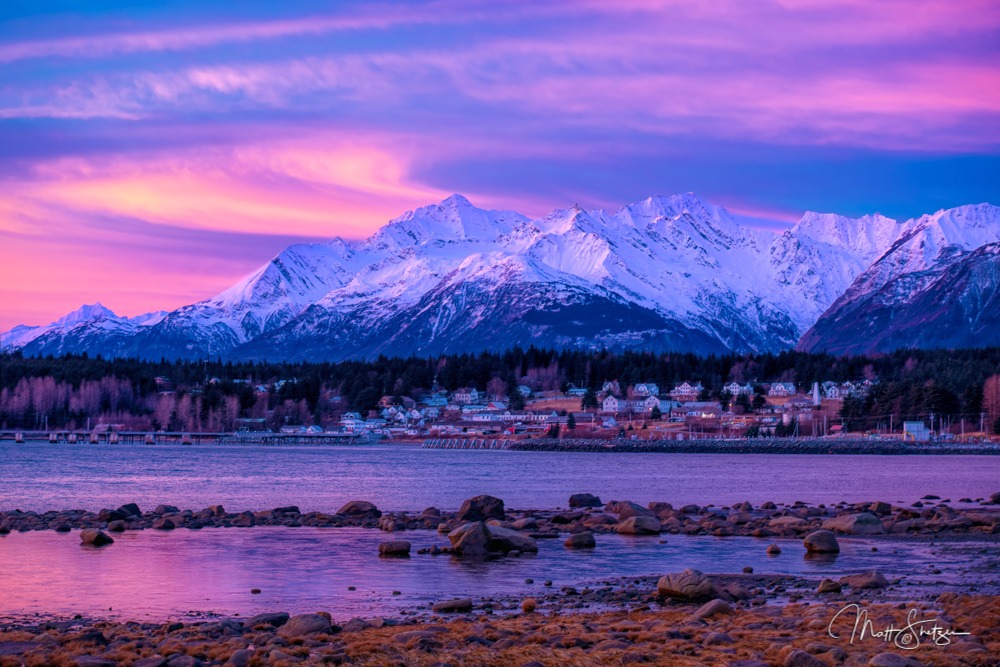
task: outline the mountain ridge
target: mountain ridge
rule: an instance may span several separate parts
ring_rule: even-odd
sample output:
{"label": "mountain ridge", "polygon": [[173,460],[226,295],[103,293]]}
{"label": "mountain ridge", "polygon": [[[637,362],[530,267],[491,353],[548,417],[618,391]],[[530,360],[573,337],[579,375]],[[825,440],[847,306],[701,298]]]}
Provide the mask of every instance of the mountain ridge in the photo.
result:
{"label": "mountain ridge", "polygon": [[[818,324],[852,298],[881,292],[898,276],[914,274],[1000,239],[1000,209],[989,204],[967,205],[900,222],[877,214],[857,218],[807,212],[797,224],[780,234],[741,224],[723,208],[687,194],[649,197],[611,212],[570,207],[533,219],[513,211],[479,209],[460,194],[393,218],[365,240],[291,245],[244,279],[210,299],[145,318],[119,318],[98,303],[45,327],[17,327],[0,335],[0,349],[21,349],[27,354],[95,353],[148,358],[318,359],[331,360],[387,354],[433,354],[523,343],[558,347],[648,348],[709,353],[725,351],[775,351],[806,345],[818,350],[832,334]],[[987,266],[996,259],[987,253],[975,261]],[[835,349],[851,348],[839,339]]]}

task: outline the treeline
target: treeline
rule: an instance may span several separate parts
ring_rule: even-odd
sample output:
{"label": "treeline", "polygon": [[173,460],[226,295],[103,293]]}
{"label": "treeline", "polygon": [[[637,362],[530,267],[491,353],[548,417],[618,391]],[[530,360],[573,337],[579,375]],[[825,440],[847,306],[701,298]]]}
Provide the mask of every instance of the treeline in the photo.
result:
{"label": "treeline", "polygon": [[1000,348],[957,350],[904,350],[882,355],[846,357],[790,351],[773,354],[699,356],[679,353],[548,350],[531,347],[495,353],[461,354],[429,358],[388,358],[330,363],[144,361],[69,355],[63,357],[27,358],[18,353],[0,354],[0,426],[29,429],[46,416],[50,426],[82,427],[86,420],[133,424],[138,427],[215,430],[231,428],[239,418],[267,419],[270,427],[291,423],[328,425],[346,410],[371,411],[383,396],[418,398],[435,388],[452,391],[466,385],[502,395],[520,383],[539,391],[567,389],[570,385],[598,390],[606,380],[617,380],[622,387],[640,382],[655,382],[665,392],[682,381],[701,382],[712,397],[720,396],[725,382],[794,382],[805,389],[814,382],[878,380],[874,390],[864,399],[846,400],[843,415],[852,429],[874,428],[891,414],[896,419],[946,415],[988,419],[990,425],[1000,418],[1000,397],[994,401],[983,391],[989,377],[1000,374]]}

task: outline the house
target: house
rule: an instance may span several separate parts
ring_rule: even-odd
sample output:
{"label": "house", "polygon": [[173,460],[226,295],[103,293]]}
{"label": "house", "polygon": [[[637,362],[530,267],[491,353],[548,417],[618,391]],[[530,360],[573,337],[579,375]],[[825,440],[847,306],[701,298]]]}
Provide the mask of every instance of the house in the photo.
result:
{"label": "house", "polygon": [[507,406],[504,402],[498,401],[490,401],[485,407],[486,410],[491,411],[502,411],[507,410]]}
{"label": "house", "polygon": [[675,400],[685,402],[697,400],[698,396],[704,391],[703,385],[699,382],[694,385],[685,382],[674,387],[670,394],[671,398]]}
{"label": "house", "polygon": [[633,386],[633,395],[637,397],[657,396],[659,393],[659,387],[654,383],[640,383]]}
{"label": "house", "polygon": [[522,397],[527,398],[531,396],[533,392],[529,386],[525,385],[518,385],[516,390]]}
{"label": "house", "polygon": [[614,417],[607,417],[602,420],[602,428],[608,428],[606,429],[615,428],[619,425],[618,424]]}
{"label": "house", "polygon": [[838,399],[842,398],[840,386],[834,382],[829,381],[821,383],[821,391],[824,396],[829,399]]}
{"label": "house", "polygon": [[448,397],[444,394],[436,393],[422,399],[422,403],[428,407],[443,408],[448,405]]}
{"label": "house", "polygon": [[585,396],[588,390],[585,388],[571,387],[565,392],[567,396],[576,397],[581,397]]}
{"label": "house", "polygon": [[723,390],[733,396],[746,395],[754,394],[753,385],[749,383],[742,385],[734,381],[723,387]]}
{"label": "house", "polygon": [[650,412],[657,407],[664,416],[681,405],[679,402],[655,396],[650,396],[643,401],[642,402],[644,412]]}
{"label": "house", "polygon": [[923,421],[904,421],[903,428],[903,441],[925,442],[930,440],[931,434]]}
{"label": "house", "polygon": [[602,412],[608,413],[644,412],[651,409],[646,407],[645,401],[639,400],[630,400],[612,395],[608,395],[602,403]]}
{"label": "house", "polygon": [[612,381],[606,381],[602,386],[600,393],[617,395],[621,393],[620,385],[616,379]]}
{"label": "house", "polygon": [[346,432],[350,432],[352,433],[364,430],[365,420],[361,417],[359,413],[353,412],[347,412],[342,415],[340,423]]}
{"label": "house", "polygon": [[773,397],[785,397],[793,395],[796,393],[796,388],[794,383],[789,383],[785,382],[783,383],[773,383],[768,392],[768,396]]}
{"label": "house", "polygon": [[453,394],[453,400],[458,403],[462,403],[466,404],[475,403],[480,400],[480,393],[474,388],[463,387],[456,390]]}

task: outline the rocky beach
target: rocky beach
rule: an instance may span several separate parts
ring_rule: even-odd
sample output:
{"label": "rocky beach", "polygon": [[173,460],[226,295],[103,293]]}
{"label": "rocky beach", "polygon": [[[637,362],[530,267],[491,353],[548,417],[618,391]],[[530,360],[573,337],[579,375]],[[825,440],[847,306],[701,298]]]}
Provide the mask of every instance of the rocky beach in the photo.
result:
{"label": "rocky beach", "polygon": [[[571,495],[565,509],[508,509],[500,498],[484,495],[466,499],[458,510],[385,511],[364,500],[351,501],[334,513],[308,512],[292,506],[232,514],[219,505],[196,511],[163,505],[144,511],[134,502],[114,509],[37,512],[17,510],[0,512],[0,541],[39,531],[79,532],[81,549],[121,549],[115,538],[134,531],[199,531],[198,540],[212,540],[219,530],[336,529],[367,528],[385,535],[363,559],[450,559],[496,565],[510,559],[537,558],[541,541],[556,541],[568,552],[608,549],[612,538],[678,542],[718,536],[717,549],[726,549],[733,539],[756,538],[757,548],[776,558],[783,551],[801,559],[836,559],[842,545],[861,538],[887,554],[894,546],[918,544],[936,558],[948,550],[963,549],[973,555],[957,579],[936,581],[933,562],[922,577],[896,576],[888,554],[884,570],[854,571],[850,562],[838,562],[842,575],[825,577],[775,574],[748,566],[732,572],[704,573],[692,568],[625,577],[613,574],[575,586],[538,580],[530,594],[499,592],[485,597],[443,598],[384,615],[339,618],[320,608],[309,613],[217,614],[147,620],[112,618],[98,613],[73,615],[0,613],[0,665],[214,665],[352,664],[369,665],[614,665],[635,663],[745,667],[996,665],[1000,659],[1000,493],[987,498],[945,499],[929,496],[904,504],[874,500],[829,505],[798,502],[673,507],[669,502],[603,501],[592,493]],[[431,546],[413,547],[411,535],[437,534]]]}

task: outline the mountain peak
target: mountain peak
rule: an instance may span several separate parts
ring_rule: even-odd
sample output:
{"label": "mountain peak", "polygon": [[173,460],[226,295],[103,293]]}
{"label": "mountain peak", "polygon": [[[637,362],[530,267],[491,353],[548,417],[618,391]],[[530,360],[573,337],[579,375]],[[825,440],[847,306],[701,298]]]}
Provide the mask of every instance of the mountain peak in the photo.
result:
{"label": "mountain peak", "polygon": [[119,319],[117,315],[112,311],[104,306],[99,301],[92,304],[85,304],[76,310],[69,313],[51,324],[64,327],[70,327],[80,323],[92,321],[100,319]]}

